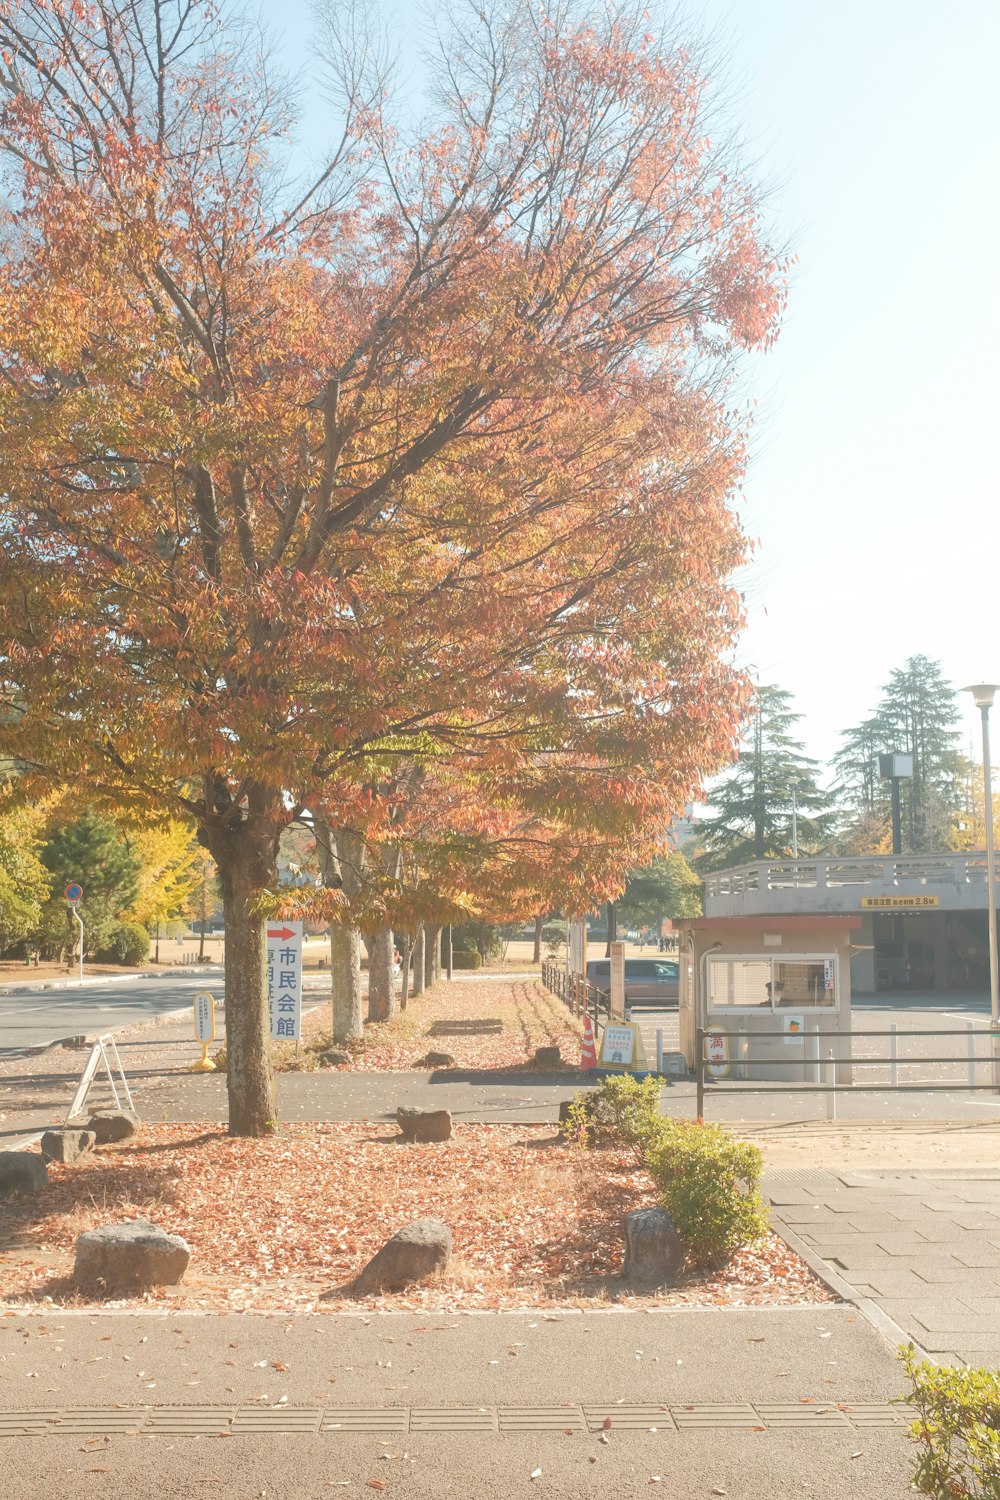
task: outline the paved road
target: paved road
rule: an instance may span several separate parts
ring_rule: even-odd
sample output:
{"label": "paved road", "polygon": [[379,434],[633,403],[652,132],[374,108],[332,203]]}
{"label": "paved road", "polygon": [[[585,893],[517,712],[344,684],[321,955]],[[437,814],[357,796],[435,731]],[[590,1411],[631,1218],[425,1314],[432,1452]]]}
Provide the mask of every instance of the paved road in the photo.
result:
{"label": "paved road", "polygon": [[222,974],[157,975],[71,989],[43,990],[0,996],[0,1056],[11,1055],[23,1049],[45,1045],[64,1036],[93,1035],[138,1024],[192,1003],[194,993],[207,988],[222,999]]}

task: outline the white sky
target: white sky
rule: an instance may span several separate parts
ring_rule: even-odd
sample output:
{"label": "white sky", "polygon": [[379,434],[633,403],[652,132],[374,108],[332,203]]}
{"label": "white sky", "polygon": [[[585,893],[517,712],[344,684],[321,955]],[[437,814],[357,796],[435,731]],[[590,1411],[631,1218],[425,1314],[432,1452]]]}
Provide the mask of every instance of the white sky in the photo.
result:
{"label": "white sky", "polygon": [[[988,0],[838,0],[694,0],[694,11],[727,51],[733,113],[770,188],[769,212],[776,236],[797,258],[787,319],[777,347],[749,372],[760,403],[743,519],[761,545],[745,579],[750,619],[739,657],[763,681],[792,692],[808,752],[825,761],[836,747],[838,731],[867,717],[892,669],[917,652],[939,660],[953,684],[1000,679],[1000,606],[996,593],[998,385],[995,352],[1000,339],[998,286],[1000,111],[996,74],[1000,50],[1000,3]],[[295,73],[307,66],[309,10],[306,0],[263,0],[265,24],[286,40],[284,63]],[[970,700],[962,728],[978,756],[978,717]],[[414,7],[396,7],[411,43],[415,38]],[[321,110],[312,102],[305,116],[310,136],[322,126]]]}

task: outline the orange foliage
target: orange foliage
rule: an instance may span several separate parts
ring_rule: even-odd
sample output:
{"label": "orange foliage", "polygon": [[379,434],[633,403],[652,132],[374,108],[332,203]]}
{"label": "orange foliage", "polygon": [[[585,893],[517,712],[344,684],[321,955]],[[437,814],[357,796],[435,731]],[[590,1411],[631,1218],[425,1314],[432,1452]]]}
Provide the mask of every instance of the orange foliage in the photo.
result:
{"label": "orange foliage", "polygon": [[[745,552],[730,502],[744,465],[743,432],[725,393],[733,355],[774,337],[784,274],[762,235],[755,195],[704,138],[701,77],[683,51],[651,35],[640,6],[611,23],[515,6],[507,23],[478,18],[439,76],[443,94],[434,128],[410,136],[388,118],[387,89],[352,55],[340,153],[295,207],[275,206],[276,162],[288,112],[203,2],[177,8],[177,35],[127,0],[13,0],[0,11],[0,161],[9,184],[0,283],[0,494],[0,631],[12,753],[111,802],[187,810],[219,863],[231,937],[254,947],[282,826],[309,807],[380,838],[412,835],[397,784],[400,767],[445,768],[477,837],[513,852],[524,828],[545,845],[546,885],[596,889],[616,880],[625,849],[661,826],[733,747],[744,685],[728,663],[742,609],[726,580]],[[244,972],[234,1010],[259,1004],[260,963]],[[513,875],[497,875],[497,910]]]}

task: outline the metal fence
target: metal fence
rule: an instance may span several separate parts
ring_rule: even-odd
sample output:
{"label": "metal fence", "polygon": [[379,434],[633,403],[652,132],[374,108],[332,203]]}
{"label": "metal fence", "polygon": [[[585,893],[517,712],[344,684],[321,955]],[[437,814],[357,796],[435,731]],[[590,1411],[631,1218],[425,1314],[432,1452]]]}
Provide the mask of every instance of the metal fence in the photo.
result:
{"label": "metal fence", "polygon": [[[827,1099],[827,1118],[836,1118],[836,1095],[893,1091],[919,1093],[985,1091],[1000,1092],[1000,1061],[996,1050],[1000,1043],[1000,1032],[979,1032],[992,1042],[989,1056],[975,1056],[975,1034],[970,1023],[965,1029],[901,1029],[893,1024],[888,1030],[838,1031],[811,1029],[804,1033],[806,1056],[778,1057],[771,1055],[759,1060],[769,1067],[796,1067],[805,1071],[806,1078],[757,1084],[739,1081],[729,1085],[708,1074],[707,1028],[696,1029],[696,1082],[697,1118],[703,1119],[707,1082],[709,1093],[716,1096],[792,1092],[823,1093]],[[899,1057],[898,1046],[900,1038],[959,1037],[965,1041],[965,1055]],[[947,1065],[964,1064],[967,1072],[966,1082],[899,1082],[900,1065]],[[890,1083],[836,1083],[837,1064],[859,1067],[886,1067],[890,1069]],[[758,1040],[773,1044],[774,1038],[768,1034],[738,1033],[739,1056],[727,1064],[745,1079],[754,1060],[750,1055],[751,1041]],[[888,1039],[888,1057],[869,1057],[855,1055],[854,1041]],[[847,1056],[828,1047],[824,1056],[822,1042],[849,1042]],[[976,1081],[976,1069],[989,1065],[992,1078],[986,1082]]]}
{"label": "metal fence", "polygon": [[542,966],[542,982],[548,990],[563,999],[573,1013],[582,1019],[584,1015],[589,1015],[594,1028],[595,1044],[599,1047],[599,1038],[609,1014],[610,998],[608,994],[590,983],[581,975],[567,973],[561,964],[545,961]]}

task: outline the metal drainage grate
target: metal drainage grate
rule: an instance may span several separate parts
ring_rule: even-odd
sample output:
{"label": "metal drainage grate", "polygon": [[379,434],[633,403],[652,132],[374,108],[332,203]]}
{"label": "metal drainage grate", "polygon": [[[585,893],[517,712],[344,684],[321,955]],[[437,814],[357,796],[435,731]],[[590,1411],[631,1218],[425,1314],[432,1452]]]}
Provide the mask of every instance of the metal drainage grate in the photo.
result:
{"label": "metal drainage grate", "polygon": [[499,1431],[504,1432],[527,1431],[531,1432],[550,1431],[583,1431],[585,1426],[584,1414],[579,1407],[546,1407],[505,1407],[499,1409]]}
{"label": "metal drainage grate", "polygon": [[321,1413],[320,1408],[295,1408],[291,1407],[259,1408],[240,1408],[229,1431],[235,1436],[262,1433],[313,1433],[319,1430]]}
{"label": "metal drainage grate", "polygon": [[694,1428],[743,1428],[761,1425],[761,1417],[751,1404],[702,1403],[682,1406],[673,1405],[671,1411],[678,1428],[682,1430]]}
{"label": "metal drainage grate", "polygon": [[58,1409],[46,1409],[0,1413],[0,1437],[11,1436],[25,1436],[38,1435],[49,1430],[53,1422],[60,1414]]}
{"label": "metal drainage grate", "polygon": [[364,1409],[358,1408],[339,1408],[329,1407],[325,1409],[320,1430],[325,1433],[339,1431],[381,1434],[406,1433],[409,1427],[409,1412],[407,1408]]}
{"label": "metal drainage grate", "polygon": [[148,1407],[128,1409],[112,1410],[98,1408],[68,1409],[59,1414],[52,1429],[54,1433],[73,1436],[89,1436],[109,1434],[136,1434],[143,1428],[148,1416]]}
{"label": "metal drainage grate", "polygon": [[271,1434],[357,1433],[381,1435],[415,1433],[601,1432],[606,1422],[617,1432],[741,1428],[759,1431],[795,1428],[839,1428],[906,1427],[916,1414],[911,1407],[894,1403],[797,1403],[708,1403],[679,1405],[527,1406],[460,1408],[253,1407],[65,1408],[0,1412],[0,1438],[51,1435],[95,1437],[113,1434],[184,1437]]}
{"label": "metal drainage grate", "polygon": [[847,1425],[846,1414],[834,1407],[806,1403],[788,1404],[764,1404],[758,1403],[757,1409],[761,1419],[768,1428],[789,1427],[839,1427]]}
{"label": "metal drainage grate", "polygon": [[454,1433],[463,1432],[496,1432],[498,1427],[496,1411],[491,1408],[446,1409],[442,1408],[412,1408],[410,1414],[410,1431],[415,1433],[438,1432]]}
{"label": "metal drainage grate", "polygon": [[174,1408],[159,1408],[152,1412],[143,1431],[145,1435],[201,1436],[228,1433],[235,1413],[234,1408],[178,1407]]}
{"label": "metal drainage grate", "polygon": [[588,1428],[593,1432],[602,1430],[606,1421],[610,1420],[612,1430],[657,1430],[674,1431],[674,1423],[670,1410],[661,1405],[630,1405],[620,1406],[585,1407]]}
{"label": "metal drainage grate", "polygon": [[908,1426],[917,1416],[915,1409],[905,1405],[868,1403],[864,1404],[845,1404],[843,1408],[845,1417],[852,1425],[859,1427]]}

